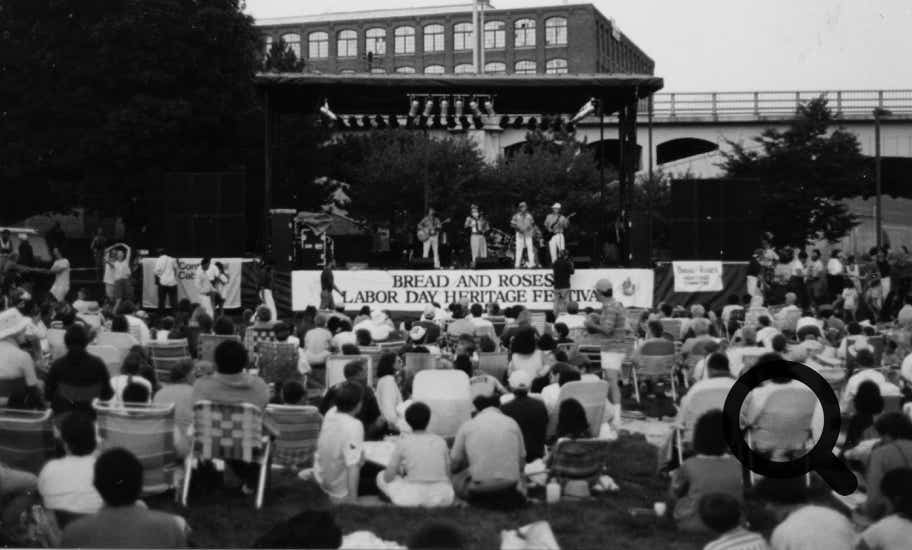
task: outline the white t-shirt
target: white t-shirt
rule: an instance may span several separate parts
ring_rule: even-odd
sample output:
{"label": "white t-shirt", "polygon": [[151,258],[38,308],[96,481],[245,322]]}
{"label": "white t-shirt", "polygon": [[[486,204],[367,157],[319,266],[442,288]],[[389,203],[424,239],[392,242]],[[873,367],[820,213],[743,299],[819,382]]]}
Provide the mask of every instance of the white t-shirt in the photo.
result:
{"label": "white t-shirt", "polygon": [[55,280],[50,290],[51,294],[53,294],[58,301],[62,301],[70,288],[70,262],[65,258],[61,258],[54,261],[51,267],[52,273],[55,273]]}
{"label": "white t-shirt", "polygon": [[125,279],[129,279],[131,275],[130,266],[127,260],[117,261],[113,262],[113,278],[116,282],[116,280]]}
{"label": "white t-shirt", "polygon": [[861,538],[870,550],[907,550],[912,544],[912,521],[894,514],[884,518],[870,526],[861,534]]}
{"label": "white t-shirt", "polygon": [[151,340],[151,333],[147,325],[140,319],[132,315],[124,315],[128,323],[130,334],[134,335],[141,345],[147,345]]}
{"label": "white t-shirt", "polygon": [[176,264],[174,259],[166,255],[161,255],[156,261],[153,272],[157,276],[159,277],[159,281],[162,286],[177,286],[176,269]]}
{"label": "white t-shirt", "polygon": [[318,439],[314,463],[314,476],[321,488],[331,497],[342,499],[348,497],[347,468],[360,465],[363,455],[364,431],[362,423],[351,415],[339,412],[333,406],[325,416]]}
{"label": "white t-shirt", "polygon": [[67,456],[63,458],[51,460],[45,464],[38,477],[38,490],[42,497],[45,506],[50,509],[61,510],[76,514],[95,514],[103,505],[103,500],[93,485],[94,471],[96,456],[94,454],[85,456]]}

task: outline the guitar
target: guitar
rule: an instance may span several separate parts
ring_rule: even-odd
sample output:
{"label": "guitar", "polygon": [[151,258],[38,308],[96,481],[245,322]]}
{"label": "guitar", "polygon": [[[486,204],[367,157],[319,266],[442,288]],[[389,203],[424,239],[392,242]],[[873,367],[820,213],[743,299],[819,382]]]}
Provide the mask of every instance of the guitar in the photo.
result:
{"label": "guitar", "polygon": [[[417,236],[418,240],[422,243],[428,240],[431,236],[428,230],[424,227],[419,227],[417,231]],[[441,227],[442,226],[450,222],[451,218],[447,218],[440,222]]]}
{"label": "guitar", "polygon": [[[550,230],[551,229],[546,227],[547,239],[550,239],[555,233]],[[578,214],[574,212],[568,215],[564,216],[568,221]]]}

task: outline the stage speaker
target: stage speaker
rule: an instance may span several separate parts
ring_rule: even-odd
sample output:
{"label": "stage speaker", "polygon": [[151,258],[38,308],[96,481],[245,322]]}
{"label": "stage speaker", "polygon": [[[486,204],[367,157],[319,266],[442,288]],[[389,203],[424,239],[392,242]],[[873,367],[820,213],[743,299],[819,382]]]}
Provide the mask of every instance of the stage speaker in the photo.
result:
{"label": "stage speaker", "polygon": [[[504,262],[502,258],[478,258],[476,261],[476,269],[500,269],[505,267]],[[509,261],[508,259],[505,260]]]}
{"label": "stage speaker", "polygon": [[410,269],[421,270],[433,270],[434,268],[433,258],[414,257],[411,260],[409,265]]}
{"label": "stage speaker", "polygon": [[296,211],[289,209],[270,210],[270,234],[267,241],[270,245],[267,256],[272,258],[276,270],[283,271],[290,271],[293,267],[294,249],[293,221]]}

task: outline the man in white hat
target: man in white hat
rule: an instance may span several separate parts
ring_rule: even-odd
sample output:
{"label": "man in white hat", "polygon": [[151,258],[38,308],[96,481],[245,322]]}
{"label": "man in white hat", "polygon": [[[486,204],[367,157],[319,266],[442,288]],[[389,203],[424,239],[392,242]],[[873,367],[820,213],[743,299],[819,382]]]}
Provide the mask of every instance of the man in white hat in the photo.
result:
{"label": "man in white hat", "polygon": [[0,381],[10,381],[19,379],[23,380],[25,386],[31,390],[36,389],[38,382],[34,362],[29,354],[19,346],[25,342],[27,330],[31,324],[29,319],[25,317],[15,308],[10,308],[0,313]]}
{"label": "man in white hat", "polygon": [[534,242],[535,224],[533,216],[529,213],[527,204],[524,202],[520,202],[517,211],[511,219],[511,226],[515,231],[515,258],[514,265],[516,269],[520,268],[522,264],[523,251],[525,250],[527,254],[527,266],[531,268],[535,267],[536,261],[535,246]]}
{"label": "man in white hat", "polygon": [[544,225],[546,229],[551,236],[549,240],[549,249],[552,265],[556,262],[561,251],[565,250],[565,239],[564,235],[569,225],[569,219],[561,213],[562,206],[559,202],[552,205],[552,212],[546,217]]}

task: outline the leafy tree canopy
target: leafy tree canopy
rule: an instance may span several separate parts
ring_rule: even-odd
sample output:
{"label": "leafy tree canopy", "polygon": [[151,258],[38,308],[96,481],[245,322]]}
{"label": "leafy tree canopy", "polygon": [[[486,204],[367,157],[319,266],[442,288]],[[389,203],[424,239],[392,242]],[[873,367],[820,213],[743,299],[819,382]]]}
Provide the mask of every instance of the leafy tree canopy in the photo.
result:
{"label": "leafy tree canopy", "polygon": [[280,36],[277,40],[273,41],[266,55],[264,62],[264,70],[275,72],[300,72],[305,66],[304,62],[300,60],[292,48]]}
{"label": "leafy tree canopy", "polygon": [[725,153],[721,166],[731,178],[756,178],[763,182],[765,191],[760,208],[765,228],[774,233],[779,244],[801,245],[815,239],[838,240],[857,224],[855,217],[849,212],[842,199],[863,194],[870,181],[859,143],[854,134],[840,127],[832,128],[836,122],[826,100],[821,97],[799,107],[796,117],[785,131],[770,129],[754,140],[753,146],[729,142],[732,151]]}
{"label": "leafy tree canopy", "polygon": [[12,0],[3,2],[0,26],[5,60],[0,65],[0,142],[0,178],[17,186],[16,201],[2,201],[0,216],[24,217],[31,212],[71,206],[75,197],[61,190],[63,182],[84,182],[73,189],[87,206],[112,211],[131,193],[135,176],[151,170],[193,170],[226,169],[238,156],[236,136],[241,119],[256,107],[252,76],[260,65],[261,40],[250,16],[243,14],[238,0],[187,1],[183,0]]}

